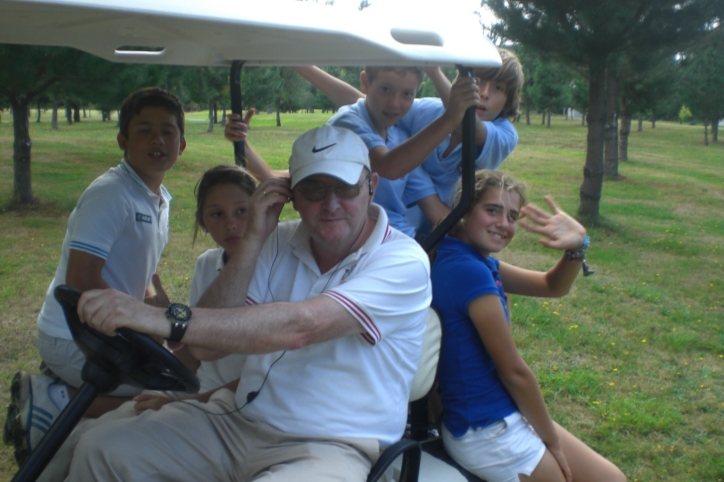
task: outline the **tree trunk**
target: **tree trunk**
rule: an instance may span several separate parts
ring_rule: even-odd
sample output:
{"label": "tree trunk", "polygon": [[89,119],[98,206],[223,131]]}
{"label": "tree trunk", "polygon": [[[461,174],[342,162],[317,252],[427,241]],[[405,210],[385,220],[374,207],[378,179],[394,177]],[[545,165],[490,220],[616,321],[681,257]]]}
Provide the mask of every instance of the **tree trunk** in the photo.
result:
{"label": "tree trunk", "polygon": [[656,121],[657,119],[655,114],[652,114],[651,118],[652,128],[652,129],[656,127]]}
{"label": "tree trunk", "polygon": [[213,102],[213,120],[214,124],[217,124],[218,122],[218,108],[216,102]]}
{"label": "tree trunk", "polygon": [[276,127],[281,127],[280,112],[280,106],[276,106]]}
{"label": "tree trunk", "polygon": [[14,201],[22,205],[27,205],[32,204],[33,200],[31,184],[31,171],[30,167],[31,159],[31,149],[32,143],[29,134],[29,118],[28,113],[29,99],[22,94],[14,96],[11,100],[13,115],[14,142],[13,147],[14,175]]}
{"label": "tree trunk", "polygon": [[703,122],[704,130],[704,145],[707,146],[709,145],[708,132],[708,122],[706,121]]}
{"label": "tree trunk", "polygon": [[638,132],[642,132],[643,130],[643,113],[639,113],[638,120],[638,126],[637,130]]}
{"label": "tree trunk", "polygon": [[622,96],[620,106],[620,115],[619,148],[619,161],[628,161],[628,143],[631,126],[631,121],[628,98],[626,96]]}
{"label": "tree trunk", "polygon": [[209,115],[208,113],[209,125],[207,131],[207,133],[212,133],[214,129],[214,102],[213,100],[209,100]]}
{"label": "tree trunk", "polygon": [[73,106],[73,118],[75,123],[79,123],[81,121],[80,114],[79,105],[76,103],[74,103]]}
{"label": "tree trunk", "polygon": [[551,126],[551,112],[552,110],[550,106],[547,109],[547,128],[550,128]]}
{"label": "tree trunk", "polygon": [[58,124],[58,112],[59,104],[57,101],[53,101],[53,104],[51,118],[51,125],[52,129],[57,131],[59,129]]}
{"label": "tree trunk", "polygon": [[221,126],[225,126],[227,121],[226,107],[223,107],[222,114]]}
{"label": "tree trunk", "polygon": [[602,189],[604,171],[603,166],[603,154],[605,115],[604,103],[605,83],[605,60],[601,60],[590,65],[588,126],[586,159],[583,174],[583,181],[579,192],[580,200],[578,212],[584,223],[591,225],[597,222],[599,214],[599,207]]}
{"label": "tree trunk", "polygon": [[65,114],[66,120],[69,125],[73,124],[72,114],[71,105],[70,101],[66,101],[65,106]]}
{"label": "tree trunk", "polygon": [[713,144],[718,142],[718,125],[719,121],[720,120],[717,119],[713,120],[711,126],[712,140]]}
{"label": "tree trunk", "polygon": [[617,96],[617,80],[612,72],[606,76],[606,118],[604,127],[605,137],[604,173],[607,176],[614,179],[618,177],[618,128],[616,118]]}

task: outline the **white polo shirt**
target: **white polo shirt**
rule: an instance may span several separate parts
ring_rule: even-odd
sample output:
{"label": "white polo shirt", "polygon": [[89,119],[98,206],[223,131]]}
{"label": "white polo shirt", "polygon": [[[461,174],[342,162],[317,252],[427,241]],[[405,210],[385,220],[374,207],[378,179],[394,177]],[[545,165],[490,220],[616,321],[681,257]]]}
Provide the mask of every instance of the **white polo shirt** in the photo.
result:
{"label": "white polo shirt", "polygon": [[[401,438],[406,422],[410,385],[419,362],[427,311],[431,300],[430,269],[427,255],[413,239],[390,227],[384,210],[373,204],[377,222],[372,234],[363,246],[325,274],[321,274],[311,252],[307,228],[299,221],[282,223],[265,243],[248,292],[247,304],[255,304],[282,301],[300,302],[323,294],[342,304],[359,322],[366,332],[287,351],[248,356],[242,372],[237,398],[239,406],[245,404],[248,392],[259,391],[258,396],[242,410],[246,417],[267,423],[286,433],[305,436],[375,438],[385,447]],[[260,390],[267,372],[268,378]]]}
{"label": "white polo shirt", "polygon": [[[235,353],[217,360],[201,362],[196,374],[200,383],[200,394],[209,391],[239,378],[246,355]],[[189,306],[196,306],[200,298],[215,279],[224,266],[223,255],[223,248],[209,249],[198,257],[191,283]]]}
{"label": "white polo shirt", "polygon": [[61,308],[53,296],[53,290],[57,285],[65,283],[68,258],[71,249],[82,251],[106,260],[101,275],[110,287],[142,300],[155,272],[162,252],[168,240],[170,193],[161,185],[161,195],[154,194],[123,158],[120,165],[111,169],[96,179],[82,194],[68,220],[68,227],[62,246],[61,258],[38,319],[38,328],[48,335],[65,339],[72,339]]}

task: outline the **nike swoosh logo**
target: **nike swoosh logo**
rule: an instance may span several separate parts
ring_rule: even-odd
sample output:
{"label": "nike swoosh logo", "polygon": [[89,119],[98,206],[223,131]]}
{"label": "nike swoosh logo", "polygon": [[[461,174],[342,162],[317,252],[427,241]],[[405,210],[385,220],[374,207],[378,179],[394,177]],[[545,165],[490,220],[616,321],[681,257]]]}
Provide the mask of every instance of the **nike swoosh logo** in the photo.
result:
{"label": "nike swoosh logo", "polygon": [[317,153],[327,149],[331,147],[336,145],[336,143],[332,143],[334,144],[331,144],[321,148],[316,148],[316,146],[313,147],[312,152],[313,153]]}

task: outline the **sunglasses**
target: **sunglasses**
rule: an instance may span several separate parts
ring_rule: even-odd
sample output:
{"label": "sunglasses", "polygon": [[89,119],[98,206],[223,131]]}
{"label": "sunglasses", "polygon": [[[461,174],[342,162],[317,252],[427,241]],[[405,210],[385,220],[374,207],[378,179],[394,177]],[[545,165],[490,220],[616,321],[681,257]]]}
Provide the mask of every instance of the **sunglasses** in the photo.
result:
{"label": "sunglasses", "polygon": [[313,181],[309,182],[301,181],[295,188],[299,195],[308,201],[315,202],[321,201],[325,199],[329,191],[333,192],[338,199],[347,200],[352,199],[358,196],[364,183],[369,179],[369,175],[359,184],[351,184],[341,183],[329,186],[322,183]]}

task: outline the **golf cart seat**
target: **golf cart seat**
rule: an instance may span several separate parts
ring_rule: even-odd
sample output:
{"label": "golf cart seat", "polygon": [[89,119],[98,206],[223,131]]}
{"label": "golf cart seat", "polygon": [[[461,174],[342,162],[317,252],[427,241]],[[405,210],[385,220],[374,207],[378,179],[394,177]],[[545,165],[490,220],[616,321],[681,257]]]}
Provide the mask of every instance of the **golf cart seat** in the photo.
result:
{"label": "golf cart seat", "polygon": [[[412,453],[405,452],[402,459],[398,458],[391,463],[391,478],[397,482],[409,481],[430,482],[485,482],[467,471],[453,460],[446,452],[436,427],[429,422],[428,401],[436,376],[441,343],[442,329],[440,318],[434,308],[429,308],[426,320],[426,327],[420,364],[413,380],[410,401],[409,427],[402,442],[417,442],[420,448],[419,459],[414,461]],[[410,463],[417,464],[417,475],[413,478]],[[377,480],[369,477],[368,481]]]}
{"label": "golf cart seat", "polygon": [[[426,424],[427,416],[425,404],[425,413],[421,414],[413,407],[419,400],[424,400],[432,388],[436,374],[441,342],[441,326],[439,318],[435,310],[429,307],[426,318],[426,327],[423,342],[421,358],[413,380],[409,399],[410,405],[410,411],[408,428],[403,439],[394,444],[386,449],[373,467],[366,482],[378,481],[387,470],[392,466],[393,479],[398,482],[413,482],[418,480],[421,458],[420,433],[427,432],[426,428],[419,429],[419,424]],[[399,455],[403,456],[400,461]]]}

